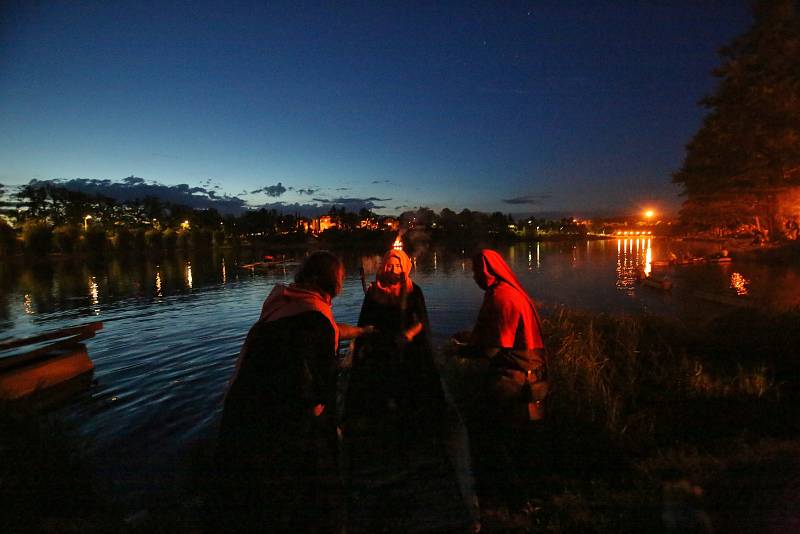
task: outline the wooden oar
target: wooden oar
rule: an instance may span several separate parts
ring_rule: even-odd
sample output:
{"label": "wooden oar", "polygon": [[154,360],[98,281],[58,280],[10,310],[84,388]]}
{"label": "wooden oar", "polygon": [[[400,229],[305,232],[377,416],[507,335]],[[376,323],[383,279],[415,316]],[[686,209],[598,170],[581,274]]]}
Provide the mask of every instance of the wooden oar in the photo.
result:
{"label": "wooden oar", "polygon": [[72,342],[90,338],[94,336],[96,331],[103,328],[103,324],[100,320],[75,327],[66,328],[55,331],[48,332],[28,338],[11,340],[0,342],[0,351],[5,351],[14,348],[54,339],[58,339],[73,336]]}

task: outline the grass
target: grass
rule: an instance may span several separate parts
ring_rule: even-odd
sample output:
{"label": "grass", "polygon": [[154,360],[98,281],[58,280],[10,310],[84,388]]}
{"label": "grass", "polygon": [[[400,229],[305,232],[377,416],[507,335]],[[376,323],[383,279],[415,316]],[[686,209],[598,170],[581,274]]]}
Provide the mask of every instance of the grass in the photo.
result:
{"label": "grass", "polygon": [[[796,311],[777,314],[738,311],[702,326],[689,327],[664,318],[599,315],[559,309],[549,314],[543,325],[549,358],[552,393],[548,401],[548,419],[535,432],[530,444],[523,490],[530,498],[524,507],[492,504],[484,510],[487,532],[600,532],[693,531],[748,532],[775,521],[784,526],[800,503],[787,498],[787,491],[800,489],[800,437],[796,407],[798,398],[798,363],[795,357],[800,341],[800,313]],[[481,367],[474,362],[449,359],[444,369],[457,398],[464,399],[479,386]]]}

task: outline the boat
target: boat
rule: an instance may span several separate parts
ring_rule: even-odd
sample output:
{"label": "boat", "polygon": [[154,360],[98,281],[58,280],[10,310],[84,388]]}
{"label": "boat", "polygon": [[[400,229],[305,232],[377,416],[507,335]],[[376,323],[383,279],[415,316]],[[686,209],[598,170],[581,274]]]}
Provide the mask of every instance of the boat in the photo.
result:
{"label": "boat", "polygon": [[298,266],[299,262],[292,260],[285,260],[261,261],[238,265],[240,269],[250,271],[251,273],[268,271],[280,268],[288,268]]}
{"label": "boat", "polygon": [[45,333],[29,338],[0,341],[0,404],[15,403],[31,400],[35,406],[42,407],[59,401],[90,383],[94,366],[82,341],[94,337],[95,333],[103,327],[103,322],[92,322],[78,326]]}
{"label": "boat", "polygon": [[728,263],[732,262],[732,258],[729,256],[721,256],[719,257],[711,257],[706,260],[707,261],[713,263]]}
{"label": "boat", "polygon": [[672,289],[673,283],[671,279],[666,277],[656,277],[651,275],[644,278],[640,279],[640,283],[645,286],[664,291],[669,291]]}

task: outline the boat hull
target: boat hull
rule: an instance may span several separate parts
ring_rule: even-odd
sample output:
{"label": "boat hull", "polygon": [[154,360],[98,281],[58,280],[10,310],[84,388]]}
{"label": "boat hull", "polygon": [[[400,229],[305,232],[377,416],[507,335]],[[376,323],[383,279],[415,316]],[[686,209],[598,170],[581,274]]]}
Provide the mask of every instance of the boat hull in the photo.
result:
{"label": "boat hull", "polygon": [[57,348],[36,360],[15,365],[11,365],[0,371],[0,401],[18,401],[47,391],[68,383],[81,382],[91,379],[94,367],[85,346],[79,342],[68,346]]}

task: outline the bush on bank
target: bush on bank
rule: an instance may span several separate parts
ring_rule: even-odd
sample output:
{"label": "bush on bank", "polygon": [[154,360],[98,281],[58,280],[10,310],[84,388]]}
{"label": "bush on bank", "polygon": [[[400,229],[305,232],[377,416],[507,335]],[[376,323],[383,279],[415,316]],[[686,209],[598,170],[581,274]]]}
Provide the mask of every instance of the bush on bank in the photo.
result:
{"label": "bush on bank", "polygon": [[41,221],[32,220],[25,223],[22,230],[22,236],[26,251],[34,255],[43,256],[49,253],[52,249],[53,231],[50,225]]}
{"label": "bush on bank", "polygon": [[12,227],[2,219],[0,219],[0,256],[10,256],[16,251],[17,245],[17,238],[16,233]]}
{"label": "bush on bank", "polygon": [[53,236],[56,249],[60,252],[66,254],[70,254],[76,250],[80,240],[81,232],[80,228],[74,225],[62,225],[54,229]]}

